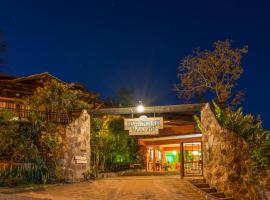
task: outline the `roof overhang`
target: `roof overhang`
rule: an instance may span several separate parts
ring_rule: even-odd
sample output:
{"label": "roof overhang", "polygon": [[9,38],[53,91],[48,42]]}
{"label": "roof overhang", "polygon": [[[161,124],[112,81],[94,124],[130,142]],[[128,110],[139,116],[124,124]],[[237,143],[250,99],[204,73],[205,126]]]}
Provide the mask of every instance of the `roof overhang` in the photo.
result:
{"label": "roof overhang", "polygon": [[136,107],[116,108],[106,108],[102,109],[90,110],[90,114],[97,115],[118,115],[137,114],[145,114],[154,113],[158,114],[165,113],[189,113],[189,112],[193,113],[201,111],[202,107],[206,104],[205,103],[201,103],[199,104],[189,104],[173,105],[159,106],[155,106],[145,107],[143,113],[139,113],[136,108]]}
{"label": "roof overhang", "polygon": [[141,138],[139,139],[146,142],[149,141],[160,141],[167,140],[165,141],[172,140],[186,139],[193,138],[201,138],[202,136],[202,134],[201,133],[197,133],[195,134],[182,135],[170,136],[164,137],[148,138]]}
{"label": "roof overhang", "polygon": [[182,142],[188,143],[201,142],[202,140],[202,134],[200,133],[195,133],[193,134],[183,135],[179,135],[162,137],[144,138],[139,138],[139,144],[146,146],[149,145],[158,145],[179,144]]}

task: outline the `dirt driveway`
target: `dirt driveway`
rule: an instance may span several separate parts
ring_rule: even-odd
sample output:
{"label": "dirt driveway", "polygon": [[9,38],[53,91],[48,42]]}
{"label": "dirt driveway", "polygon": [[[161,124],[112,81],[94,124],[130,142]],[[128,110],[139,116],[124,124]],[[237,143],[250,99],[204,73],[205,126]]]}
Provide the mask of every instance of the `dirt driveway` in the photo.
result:
{"label": "dirt driveway", "polygon": [[43,191],[39,191],[16,194],[17,198],[28,197],[40,199],[65,200],[141,200],[145,199],[150,200],[201,200],[204,198],[191,189],[186,182],[187,181],[182,180],[175,176],[147,176],[143,177],[136,176],[132,177],[119,177],[107,179],[97,180],[92,182],[88,182],[72,184],[50,187]]}

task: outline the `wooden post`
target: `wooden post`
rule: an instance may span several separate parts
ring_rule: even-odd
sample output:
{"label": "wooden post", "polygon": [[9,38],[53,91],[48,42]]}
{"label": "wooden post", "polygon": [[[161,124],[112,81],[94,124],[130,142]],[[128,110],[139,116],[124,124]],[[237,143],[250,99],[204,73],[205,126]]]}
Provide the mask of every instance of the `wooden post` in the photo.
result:
{"label": "wooden post", "polygon": [[153,149],[153,171],[156,171],[156,147],[154,144]]}
{"label": "wooden post", "polygon": [[146,146],[146,171],[149,171],[149,159],[150,155],[148,154],[150,154],[150,150],[149,146]]}
{"label": "wooden post", "polygon": [[202,163],[201,164],[202,176],[204,176],[204,172],[203,174],[204,170],[202,169],[204,169],[203,165],[204,167],[204,160],[203,155],[204,157],[203,152],[203,142],[201,142],[201,157]]}
{"label": "wooden post", "polygon": [[163,167],[164,167],[166,163],[166,159],[164,150],[163,148],[161,152],[162,154],[162,158],[161,167],[161,171],[165,170],[164,169]]}
{"label": "wooden post", "polygon": [[182,141],[180,144],[181,161],[180,174],[180,175],[183,180],[184,177],[184,146]]}

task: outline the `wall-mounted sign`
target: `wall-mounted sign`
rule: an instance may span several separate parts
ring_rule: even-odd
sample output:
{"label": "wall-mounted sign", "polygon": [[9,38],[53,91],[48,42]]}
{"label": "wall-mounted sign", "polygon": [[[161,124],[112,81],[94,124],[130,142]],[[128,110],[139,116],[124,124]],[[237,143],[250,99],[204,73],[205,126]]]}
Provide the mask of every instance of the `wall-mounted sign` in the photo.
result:
{"label": "wall-mounted sign", "polygon": [[86,164],[87,162],[87,160],[85,156],[75,156],[75,160],[77,164]]}
{"label": "wall-mounted sign", "polygon": [[125,126],[125,130],[129,130],[129,135],[155,135],[159,133],[159,129],[163,129],[163,118],[161,117],[149,118],[146,116],[142,116],[138,118],[126,119],[124,121]]}

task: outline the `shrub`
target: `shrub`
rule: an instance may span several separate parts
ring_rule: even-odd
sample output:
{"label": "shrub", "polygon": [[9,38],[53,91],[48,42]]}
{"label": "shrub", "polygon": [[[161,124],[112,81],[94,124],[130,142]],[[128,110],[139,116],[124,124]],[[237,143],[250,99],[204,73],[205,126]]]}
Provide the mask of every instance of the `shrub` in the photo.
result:
{"label": "shrub", "polygon": [[270,130],[264,130],[262,126],[262,121],[260,117],[255,118],[253,115],[249,114],[245,115],[242,110],[242,108],[240,108],[235,111],[228,109],[222,109],[213,101],[212,109],[220,125],[225,128],[237,134],[245,140],[249,144],[250,150],[250,157],[252,160],[254,170],[258,172],[261,170],[268,169],[270,168]]}
{"label": "shrub", "polygon": [[0,169],[0,184],[3,185],[13,185],[29,183],[46,183],[48,179],[49,175],[48,168],[41,162],[37,163],[7,163],[1,166]]}
{"label": "shrub", "polygon": [[83,173],[83,176],[85,181],[97,178],[95,176],[95,172],[91,169],[86,171]]}
{"label": "shrub", "polygon": [[119,171],[124,170],[128,168],[130,163],[141,163],[143,159],[142,158],[139,145],[137,140],[135,137],[129,136],[128,132],[124,128],[124,121],[122,117],[116,116],[106,116],[101,119],[93,118],[91,124],[91,147],[92,153],[91,153],[93,164],[93,168],[97,171]]}

